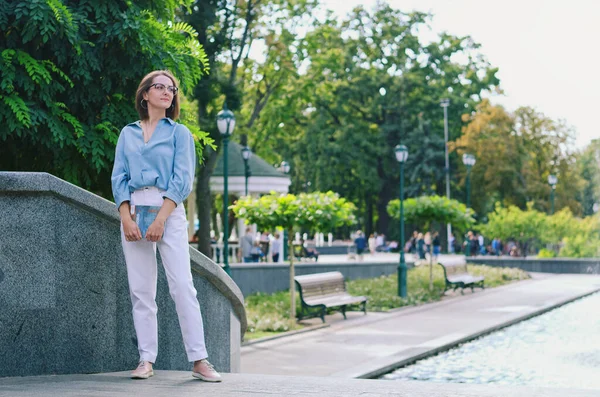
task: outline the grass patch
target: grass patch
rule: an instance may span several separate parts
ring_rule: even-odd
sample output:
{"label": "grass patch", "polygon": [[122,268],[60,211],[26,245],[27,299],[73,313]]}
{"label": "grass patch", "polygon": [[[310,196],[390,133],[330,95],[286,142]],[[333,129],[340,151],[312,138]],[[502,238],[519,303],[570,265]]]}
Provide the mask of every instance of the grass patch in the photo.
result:
{"label": "grass patch", "polygon": [[[445,284],[443,269],[438,265],[433,265],[433,290],[429,292],[429,265],[423,265],[407,271],[407,285],[408,293],[406,298],[397,297],[398,289],[397,275],[383,276],[372,279],[351,280],[346,283],[349,293],[353,295],[363,295],[369,298],[367,309],[373,311],[385,311],[399,307],[423,304],[441,300]],[[499,286],[513,281],[531,278],[527,273],[519,269],[511,268],[500,268],[481,265],[468,265],[469,272],[477,276],[481,275],[485,277],[486,288]]]}
{"label": "grass patch", "polygon": [[[246,338],[251,339],[258,338],[250,334],[264,333],[259,337],[270,336],[283,332],[302,328],[304,326],[289,318],[290,304],[290,297],[289,290],[272,294],[258,293],[250,295],[245,299],[245,306],[248,323]],[[299,300],[299,296],[296,292],[297,310],[298,312],[300,307]]]}
{"label": "grass patch", "polygon": [[[376,278],[347,281],[346,285],[350,294],[367,296],[369,300],[367,306],[369,311],[385,311],[399,307],[423,304],[440,300],[445,284],[442,267],[434,264],[433,281],[434,290],[429,292],[429,268],[427,264],[409,270],[407,283],[408,295],[405,299],[397,296],[397,275],[383,276]],[[257,293],[246,297],[245,304],[248,322],[248,328],[245,339],[249,340],[274,335],[280,333],[303,328],[301,324],[289,318],[290,300],[289,291],[282,291],[273,294]],[[491,267],[483,265],[468,265],[469,272],[475,275],[481,275],[485,277],[486,288],[499,286],[514,281],[530,278],[528,274],[520,269]],[[299,296],[296,292],[297,311],[300,310]]]}

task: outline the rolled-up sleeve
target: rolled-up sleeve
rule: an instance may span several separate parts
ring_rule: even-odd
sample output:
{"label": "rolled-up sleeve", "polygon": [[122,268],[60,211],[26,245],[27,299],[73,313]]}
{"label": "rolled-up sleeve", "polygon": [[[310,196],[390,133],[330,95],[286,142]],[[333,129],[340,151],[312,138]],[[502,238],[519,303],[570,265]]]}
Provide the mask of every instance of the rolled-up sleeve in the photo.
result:
{"label": "rolled-up sleeve", "polygon": [[124,134],[122,130],[118,140],[115,153],[115,157],[111,179],[113,196],[118,209],[123,202],[130,201],[129,181],[130,177],[124,150]]}
{"label": "rolled-up sleeve", "polygon": [[176,127],[175,136],[175,152],[173,172],[169,180],[167,191],[162,196],[168,198],[178,205],[185,200],[192,191],[195,174],[196,157],[194,140],[192,135],[188,128],[180,124]]}

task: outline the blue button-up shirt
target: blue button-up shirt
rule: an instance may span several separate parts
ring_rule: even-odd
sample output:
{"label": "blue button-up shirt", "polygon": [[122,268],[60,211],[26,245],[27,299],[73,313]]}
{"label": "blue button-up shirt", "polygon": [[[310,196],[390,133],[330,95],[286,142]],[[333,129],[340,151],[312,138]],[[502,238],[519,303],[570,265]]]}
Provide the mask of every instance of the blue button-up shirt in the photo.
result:
{"label": "blue button-up shirt", "polygon": [[118,139],[111,181],[113,194],[118,209],[124,201],[129,201],[133,191],[145,187],[156,187],[165,191],[162,196],[170,199],[179,204],[189,195],[192,189],[196,162],[194,139],[188,128],[175,122],[169,118],[163,118],[158,123],[149,141],[145,144],[140,121],[129,124],[123,128]]}

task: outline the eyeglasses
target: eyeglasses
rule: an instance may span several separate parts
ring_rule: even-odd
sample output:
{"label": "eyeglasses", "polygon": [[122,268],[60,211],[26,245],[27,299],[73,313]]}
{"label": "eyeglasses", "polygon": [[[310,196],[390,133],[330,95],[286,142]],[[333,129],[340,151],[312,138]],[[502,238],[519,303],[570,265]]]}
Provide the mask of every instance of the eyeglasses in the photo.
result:
{"label": "eyeglasses", "polygon": [[149,89],[153,87],[157,90],[161,92],[161,93],[165,91],[165,89],[166,89],[175,96],[176,95],[177,95],[179,89],[175,86],[165,86],[164,84],[158,83],[153,83],[155,84],[150,85],[148,89]]}

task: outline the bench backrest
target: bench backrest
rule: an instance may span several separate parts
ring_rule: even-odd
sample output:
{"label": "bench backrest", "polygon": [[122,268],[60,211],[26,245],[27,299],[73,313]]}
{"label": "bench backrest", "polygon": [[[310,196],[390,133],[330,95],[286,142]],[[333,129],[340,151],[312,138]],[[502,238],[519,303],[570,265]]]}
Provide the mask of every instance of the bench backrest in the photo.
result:
{"label": "bench backrest", "polygon": [[447,264],[437,263],[444,269],[445,275],[446,278],[454,276],[466,274],[468,273],[467,268],[467,264],[465,263],[459,263]]}
{"label": "bench backrest", "polygon": [[324,273],[320,273],[293,277],[298,287],[300,293],[303,298],[309,298],[311,297],[328,295],[345,292],[345,287],[344,276],[339,272],[328,272]]}

